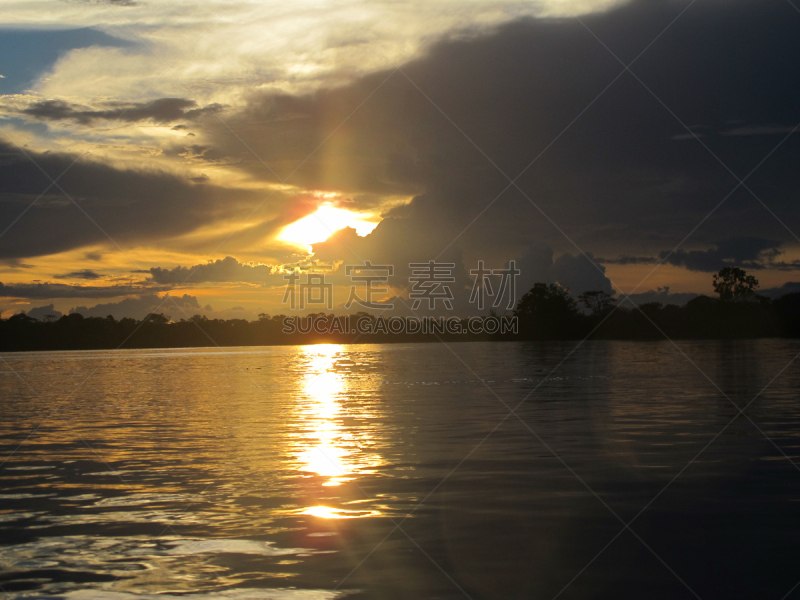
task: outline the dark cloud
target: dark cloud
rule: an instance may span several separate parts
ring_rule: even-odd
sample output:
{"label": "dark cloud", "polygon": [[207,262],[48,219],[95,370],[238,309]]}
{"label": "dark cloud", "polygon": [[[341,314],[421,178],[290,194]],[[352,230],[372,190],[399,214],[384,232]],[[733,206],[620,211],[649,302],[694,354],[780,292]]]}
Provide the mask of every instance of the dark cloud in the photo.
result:
{"label": "dark cloud", "polygon": [[189,267],[178,266],[172,269],[166,269],[158,267],[149,269],[154,282],[160,284],[181,284],[187,281],[191,284],[233,282],[266,284],[272,273],[272,267],[265,265],[258,265],[241,263],[230,255],[222,259]]}
{"label": "dark cloud", "polygon": [[195,101],[181,98],[161,98],[149,102],[133,103],[110,102],[103,110],[95,110],[82,107],[59,100],[47,100],[34,103],[19,112],[42,121],[73,121],[80,124],[87,125],[99,120],[121,121],[129,123],[147,121],[163,124],[183,120],[192,120],[223,109],[222,105],[215,104],[199,107]]}
{"label": "dark cloud", "polygon": [[[652,291],[628,295],[634,302],[639,305],[651,302],[659,302],[663,304],[675,304],[682,305],[699,295],[694,293],[671,293],[669,287],[660,288],[656,291]],[[772,288],[761,289],[757,291],[758,294],[774,300],[791,293],[800,293],[800,282],[787,282],[783,286]]]}
{"label": "dark cloud", "polygon": [[53,304],[50,305],[32,308],[26,312],[27,316],[42,321],[49,319],[58,319],[64,314],[57,310],[56,311]]}
{"label": "dark cloud", "polygon": [[[435,233],[436,223],[432,222],[423,227],[407,219],[389,218],[381,222],[371,235],[359,237],[354,229],[346,228],[337,232],[324,242],[313,245],[314,258],[326,264],[341,262],[346,265],[362,264],[367,260],[376,265],[392,265],[395,274],[390,278],[390,284],[400,290],[408,288],[412,269],[411,264],[425,263],[434,259],[440,263],[456,265],[451,269],[451,275],[455,280],[451,286],[455,291],[469,290],[472,280],[468,271],[478,265],[466,265],[461,249],[451,248],[443,253]],[[402,244],[390,245],[384,244],[385,238],[402,240]]]}
{"label": "dark cloud", "polygon": [[25,263],[21,262],[18,258],[7,258],[2,260],[2,264],[8,267],[15,269],[30,269],[35,268],[35,265]]}
{"label": "dark cloud", "polygon": [[118,302],[101,304],[92,307],[80,306],[70,309],[69,314],[79,313],[85,317],[104,317],[111,315],[118,319],[125,318],[131,318],[139,320],[143,318],[153,311],[164,314],[171,315],[178,320],[197,313],[200,306],[196,297],[190,295],[174,296],[164,301],[164,296],[160,297],[156,294],[145,294],[132,298],[126,298]]}
{"label": "dark cloud", "polygon": [[[396,314],[440,314],[443,308],[441,302],[428,311],[427,303],[423,301],[416,311],[411,311],[413,300],[408,297],[414,289],[411,277],[420,268],[413,263],[429,263],[426,250],[409,243],[404,254],[384,255],[382,246],[373,244],[377,238],[359,237],[353,229],[347,228],[337,232],[328,241],[314,245],[315,261],[326,274],[326,283],[348,287],[354,283],[346,273],[345,265],[358,265],[369,259],[376,271],[390,265],[394,273],[388,280],[388,293],[400,292],[387,303],[394,304]],[[521,273],[516,283],[516,298],[520,297],[537,282],[559,283],[565,286],[575,295],[591,290],[599,290],[614,293],[610,280],[604,275],[604,267],[599,268],[587,257],[564,253],[555,260],[553,248],[534,244],[514,265]],[[150,268],[153,283],[168,285],[215,283],[244,283],[282,287],[286,285],[282,268],[289,269],[296,265],[290,264],[268,266],[243,263],[229,256],[223,259],[190,267],[179,266],[171,269]],[[477,268],[477,264],[466,263],[459,251],[454,250],[436,259],[436,266],[454,280],[446,284],[453,296],[452,303],[455,314],[475,314],[476,307],[469,299],[476,278],[470,271]],[[346,312],[343,299],[333,308],[338,312]],[[353,312],[365,309],[355,303],[348,311]],[[305,272],[310,262],[306,259],[300,269]],[[495,276],[493,285],[499,290],[499,278]],[[350,256],[341,262],[333,257]],[[486,265],[497,268],[509,265]],[[381,288],[387,289],[386,284],[379,284]],[[372,258],[361,259],[362,255]]]}
{"label": "dark cloud", "polygon": [[[105,164],[82,160],[68,154],[23,152],[0,141],[0,231],[8,229],[0,238],[0,259],[16,259],[50,254],[81,247],[100,244],[119,244],[123,246],[148,241],[164,241],[220,219],[247,215],[255,205],[263,200],[263,194],[227,189],[209,184],[196,185],[174,175],[156,171],[121,170]],[[78,207],[58,189],[52,186],[44,196],[39,197],[51,181],[41,170],[53,178],[60,177],[57,184],[76,202]]]}
{"label": "dark cloud", "polygon": [[655,257],[635,256],[629,256],[625,255],[617,258],[603,258],[599,257],[595,259],[598,264],[605,264],[628,265],[635,264],[654,264],[659,262],[659,259]]}
{"label": "dark cloud", "polygon": [[[624,295],[623,298],[628,298],[637,305],[641,305],[651,303],[660,303],[666,306],[667,304],[683,305],[699,295],[696,293],[671,293],[669,285],[655,290],[650,290],[646,292]],[[630,303],[620,300],[622,307],[630,308]]]}
{"label": "dark cloud", "polygon": [[28,283],[4,284],[0,282],[0,297],[38,299],[79,298],[111,298],[129,295],[142,289],[138,286],[123,285],[101,286],[85,286],[46,282],[42,283]]}
{"label": "dark cloud", "polygon": [[85,270],[75,271],[61,275],[54,276],[59,279],[80,279],[93,280],[101,278],[102,276],[94,271],[87,269],[83,269]]}
{"label": "dark cloud", "polygon": [[610,281],[605,275],[605,267],[598,267],[591,254],[574,256],[568,252],[558,257],[553,264],[553,279],[566,287],[574,294],[580,294],[586,291],[603,291],[611,294],[615,293]]}
{"label": "dark cloud", "polygon": [[[734,266],[758,270],[773,266],[775,258],[781,254],[780,247],[782,243],[778,241],[754,237],[744,237],[725,240],[717,243],[715,247],[708,250],[696,250],[690,251],[678,250],[671,253],[664,251],[660,254],[660,258],[671,265],[684,267],[691,271],[710,272],[715,272],[727,266]],[[788,263],[781,263],[788,267]]]}
{"label": "dark cloud", "polygon": [[[406,194],[416,196],[410,205],[392,211],[366,244],[379,255],[403,259],[412,252],[434,258],[455,240],[468,263],[480,258],[506,261],[537,241],[576,256],[579,248],[603,256],[654,256],[682,240],[736,186],[737,181],[680,123],[689,124],[714,154],[740,176],[748,174],[781,139],[772,135],[729,135],[734,128],[774,134],[800,123],[800,63],[792,58],[800,54],[798,15],[785,0],[735,0],[694,3],[632,67],[641,84],[575,19],[523,19],[482,36],[450,37],[398,71],[374,73],[348,85],[303,96],[269,93],[254,93],[246,109],[225,119],[274,174],[223,127],[209,122],[211,143],[217,152],[264,181],[288,177],[290,183],[357,194]],[[633,60],[688,5],[688,1],[638,0],[614,10],[584,17],[583,22],[625,62]],[[791,136],[746,183],[790,228],[800,231],[800,207],[794,199],[800,180],[800,136]],[[693,243],[712,244],[720,239],[746,236],[789,239],[784,229],[741,187],[690,237]],[[509,185],[503,173],[514,179],[527,168],[517,182],[528,198]]]}
{"label": "dark cloud", "polygon": [[796,293],[800,293],[800,282],[786,282],[783,286],[775,288],[769,288],[757,291],[759,294],[765,296],[774,300],[787,294]]}
{"label": "dark cloud", "polygon": [[189,161],[211,163],[222,163],[231,162],[231,157],[209,145],[195,144],[177,145],[164,149],[165,156],[177,156]]}
{"label": "dark cloud", "polygon": [[[373,208],[386,195],[414,196],[410,204],[391,209],[373,233],[363,239],[346,229],[313,250],[321,260],[394,264],[397,284],[407,282],[408,264],[436,259],[453,264],[458,289],[470,287],[469,271],[480,259],[498,267],[512,257],[525,257],[537,281],[562,281],[573,289],[612,289],[609,280],[582,254],[622,258],[594,260],[603,264],[649,264],[691,232],[689,249],[680,248],[667,262],[706,273],[734,263],[752,269],[794,269],[778,256],[788,232],[742,187],[731,194],[738,181],[718,160],[742,177],[751,171],[800,120],[800,43],[798,15],[786,0],[737,0],[695,2],[627,72],[584,25],[627,62],[634,58],[688,6],[688,0],[634,0],[619,8],[581,19],[523,19],[480,35],[454,35],[429,48],[426,54],[397,70],[370,74],[344,86],[304,95],[254,92],[243,110],[224,116],[229,129],[210,118],[191,125],[203,130],[202,143],[165,148],[165,153],[194,161],[236,165],[257,181],[287,181],[310,189],[340,191],[352,198],[352,208]],[[166,240],[232,214],[250,196],[157,173],[131,172],[82,161],[66,174],[62,183],[114,239],[140,241]],[[0,240],[0,258],[35,256],[104,241],[104,236],[58,193],[47,196]],[[746,182],[789,228],[799,232],[800,136],[791,135]],[[51,100],[36,108],[41,119],[92,120],[117,117],[165,122],[188,121],[206,110],[180,98],[88,109]],[[11,222],[48,182],[11,149],[0,156],[0,227]],[[286,220],[276,218],[241,233],[239,247],[259,243]],[[54,176],[71,163],[71,156],[38,153],[36,157]],[[179,278],[188,267],[152,272],[154,278]],[[232,275],[247,280],[255,274],[236,262]],[[505,175],[516,179],[521,191],[510,185]]]}
{"label": "dark cloud", "polygon": [[[475,309],[468,301],[475,277],[469,272],[475,270],[481,257],[466,258],[460,249],[452,247],[441,253],[435,231],[420,227],[411,219],[390,218],[382,221],[373,233],[363,238],[350,228],[338,232],[327,241],[313,246],[315,257],[329,264],[341,259],[346,264],[354,264],[369,260],[375,265],[393,265],[395,274],[389,281],[396,290],[410,290],[411,263],[424,263],[435,258],[437,263],[453,264],[451,275],[454,280],[450,285],[456,299],[454,309],[464,314]],[[596,264],[591,255],[586,256],[563,253],[555,259],[554,248],[545,244],[532,244],[514,262],[520,272],[516,284],[516,296],[520,297],[537,283],[561,283],[575,295],[592,290],[599,290],[614,294],[610,280],[605,275],[605,267]],[[489,252],[484,265],[490,268],[508,267],[506,263],[493,262]],[[386,238],[403,240],[402,244],[387,246],[384,242]],[[433,222],[428,226],[435,230],[437,225]]]}
{"label": "dark cloud", "polygon": [[729,136],[742,136],[767,135],[780,136],[778,140],[787,134],[791,133],[793,134],[797,132],[795,127],[764,125],[766,126],[748,126],[735,128],[727,131],[720,132],[720,135]]}
{"label": "dark cloud", "polygon": [[566,252],[554,260],[554,253],[553,248],[542,244],[533,244],[516,261],[517,268],[521,271],[517,287],[517,295],[520,296],[532,288],[535,283],[558,283],[564,286],[575,296],[587,291],[604,291],[610,294],[614,293],[610,280],[605,275],[605,267],[598,266],[596,261],[591,255],[585,256],[581,255],[575,256]]}

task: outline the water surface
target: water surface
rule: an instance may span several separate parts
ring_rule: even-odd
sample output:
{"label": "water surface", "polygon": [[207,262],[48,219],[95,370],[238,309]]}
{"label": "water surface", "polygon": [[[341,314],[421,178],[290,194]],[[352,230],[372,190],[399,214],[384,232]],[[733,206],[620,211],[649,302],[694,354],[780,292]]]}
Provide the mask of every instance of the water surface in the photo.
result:
{"label": "water surface", "polygon": [[799,598],[800,504],[798,368],[792,360],[800,350],[795,341],[764,340],[751,342],[644,343],[615,342],[547,343],[376,345],[68,352],[1,355],[0,585],[8,597],[134,600],[138,598],[326,599],[331,598]]}

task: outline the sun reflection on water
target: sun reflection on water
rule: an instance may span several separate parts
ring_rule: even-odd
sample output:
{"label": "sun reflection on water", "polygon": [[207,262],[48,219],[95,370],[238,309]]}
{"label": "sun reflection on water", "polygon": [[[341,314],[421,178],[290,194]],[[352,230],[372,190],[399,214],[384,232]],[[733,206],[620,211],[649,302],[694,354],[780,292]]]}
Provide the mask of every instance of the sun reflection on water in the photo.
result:
{"label": "sun reflection on water", "polygon": [[306,448],[299,457],[302,463],[301,470],[330,478],[326,483],[336,485],[345,479],[352,470],[348,460],[349,454],[344,448],[335,445],[341,434],[342,427],[335,420],[343,411],[338,399],[346,392],[346,385],[343,375],[333,370],[336,353],[341,351],[341,346],[325,344],[305,347],[301,351],[308,362],[305,369],[303,385],[304,405],[304,424],[303,428],[306,432]]}
{"label": "sun reflection on water", "polygon": [[360,518],[374,516],[379,516],[381,513],[375,510],[352,510],[338,509],[325,506],[314,506],[303,509],[300,513],[326,519],[347,519]]}
{"label": "sun reflection on water", "polygon": [[[373,453],[363,453],[363,447],[370,445],[371,437],[365,430],[357,430],[342,423],[345,417],[360,416],[357,410],[346,408],[352,390],[350,366],[337,366],[337,357],[345,351],[341,345],[323,344],[303,347],[301,357],[303,361],[303,382],[300,400],[301,412],[302,448],[298,453],[301,472],[326,478],[322,486],[333,487],[352,480],[356,472],[365,472],[383,463],[381,457]],[[319,517],[323,514],[308,513]],[[353,511],[362,516],[362,511]]]}

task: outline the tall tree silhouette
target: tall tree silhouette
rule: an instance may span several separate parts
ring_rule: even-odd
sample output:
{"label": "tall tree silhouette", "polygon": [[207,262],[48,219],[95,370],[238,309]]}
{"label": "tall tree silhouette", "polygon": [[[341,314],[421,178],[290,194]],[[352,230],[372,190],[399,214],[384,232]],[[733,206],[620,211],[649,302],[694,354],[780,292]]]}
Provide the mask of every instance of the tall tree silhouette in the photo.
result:
{"label": "tall tree silhouette", "polygon": [[602,317],[612,310],[616,301],[611,295],[604,291],[588,291],[578,296],[578,300],[590,311],[593,317]]}
{"label": "tall tree silhouette", "polygon": [[735,267],[725,267],[713,276],[713,285],[715,292],[719,295],[721,300],[727,302],[740,302],[753,300],[755,297],[755,291],[760,283],[754,276],[748,275],[743,269]]}
{"label": "tall tree silhouette", "polygon": [[536,283],[533,288],[522,297],[514,311],[514,315],[519,319],[520,332],[523,336],[528,337],[549,339],[561,337],[570,337],[573,332],[578,311],[577,304],[565,287],[555,284]]}

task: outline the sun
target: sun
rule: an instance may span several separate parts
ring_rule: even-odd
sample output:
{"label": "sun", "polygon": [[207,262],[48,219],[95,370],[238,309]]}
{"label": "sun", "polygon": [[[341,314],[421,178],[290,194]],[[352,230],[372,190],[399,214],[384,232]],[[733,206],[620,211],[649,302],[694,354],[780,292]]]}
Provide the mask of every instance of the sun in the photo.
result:
{"label": "sun", "polygon": [[319,207],[317,211],[283,228],[278,236],[279,240],[299,245],[307,246],[324,241],[330,237],[334,232],[347,227],[355,229],[358,235],[362,237],[372,232],[379,223],[367,220],[363,215],[341,208],[326,204]]}

